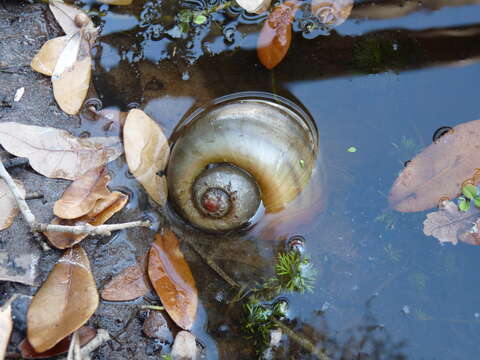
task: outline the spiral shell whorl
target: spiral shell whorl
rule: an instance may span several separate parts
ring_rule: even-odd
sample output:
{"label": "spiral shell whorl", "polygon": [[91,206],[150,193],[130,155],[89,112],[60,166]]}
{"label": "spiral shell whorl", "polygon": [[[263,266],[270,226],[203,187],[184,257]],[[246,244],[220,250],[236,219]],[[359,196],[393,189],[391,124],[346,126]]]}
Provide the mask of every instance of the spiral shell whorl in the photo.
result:
{"label": "spiral shell whorl", "polygon": [[[223,231],[239,227],[239,222],[225,221],[221,218],[207,215],[199,209],[198,203],[192,195],[195,182],[206,171],[216,171],[207,169],[214,164],[230,164],[247,173],[247,181],[253,181],[252,189],[257,187],[266,212],[273,213],[282,210],[289,202],[293,200],[309,181],[315,161],[317,149],[317,131],[308,124],[295,112],[285,106],[261,99],[242,99],[218,104],[214,108],[195,115],[193,119],[183,127],[173,146],[168,169],[169,191],[174,204],[181,214],[194,226],[215,231]],[[237,195],[238,209],[248,206],[242,203],[248,197]]]}

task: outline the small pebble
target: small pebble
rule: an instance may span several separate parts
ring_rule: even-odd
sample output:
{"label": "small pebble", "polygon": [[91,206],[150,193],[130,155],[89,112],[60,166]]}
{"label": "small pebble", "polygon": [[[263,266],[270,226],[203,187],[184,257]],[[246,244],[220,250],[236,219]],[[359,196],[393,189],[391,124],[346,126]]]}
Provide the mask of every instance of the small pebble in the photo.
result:
{"label": "small pebble", "polygon": [[175,338],[175,340],[172,349],[171,356],[173,360],[196,360],[196,350],[197,352],[196,345],[195,336],[190,333],[191,332],[185,331],[180,331]]}

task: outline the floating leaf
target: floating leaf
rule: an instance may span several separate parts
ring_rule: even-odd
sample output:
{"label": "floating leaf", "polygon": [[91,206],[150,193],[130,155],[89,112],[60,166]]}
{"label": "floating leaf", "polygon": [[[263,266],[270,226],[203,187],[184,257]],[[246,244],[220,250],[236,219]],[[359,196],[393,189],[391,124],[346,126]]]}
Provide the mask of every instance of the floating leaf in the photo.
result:
{"label": "floating leaf", "polygon": [[[88,214],[76,219],[66,219],[54,218],[51,223],[57,225],[80,225],[88,223],[94,226],[102,225],[116,213],[124,207],[128,201],[128,196],[120,192],[112,192],[108,197],[98,200],[92,210]],[[53,246],[60,249],[65,249],[77,244],[87,236],[86,234],[77,234],[58,232],[44,232],[45,235]]]}
{"label": "floating leaf", "polygon": [[[28,359],[41,359],[54,357],[63,354],[67,352],[69,348],[71,340],[71,336],[70,336],[63,339],[53,347],[51,349],[41,353],[36,352],[35,350],[28,341],[28,339],[24,339],[19,345],[18,348],[20,351],[23,358]],[[77,330],[79,336],[80,346],[83,346],[90,342],[96,335],[96,330],[90,327],[84,326]]]}
{"label": "floating leaf", "polygon": [[64,338],[80,328],[91,316],[95,311],[98,305],[99,298],[87,255],[79,245],[67,250],[54,267],[48,277],[34,297],[27,313],[27,336],[30,343],[36,352],[43,352],[52,348]]}
{"label": "floating leaf", "polygon": [[194,278],[188,265],[184,258],[182,253],[179,248],[179,241],[173,232],[167,229],[163,236],[158,234],[156,236],[149,253],[148,274],[154,288],[167,312],[175,323],[180,327],[184,329],[190,329],[195,319],[198,300],[198,296]]}
{"label": "floating leaf", "polygon": [[462,192],[463,194],[466,198],[471,200],[475,198],[477,194],[477,187],[471,184],[467,184],[462,188]]}
{"label": "floating leaf", "polygon": [[90,170],[105,164],[119,157],[123,151],[119,137],[106,137],[76,138],[66,131],[53,128],[25,125],[13,122],[0,123],[0,143],[6,151],[20,157],[27,157],[33,169],[45,176],[52,178],[60,178],[74,180]]}
{"label": "floating leaf", "polygon": [[90,20],[84,11],[72,5],[64,3],[63,1],[54,0],[50,0],[50,4],[49,7],[58,23],[62,29],[67,35],[71,35],[79,31],[80,27],[75,20],[78,15],[79,15]]}
{"label": "floating leaf", "polygon": [[146,278],[146,273],[141,269],[139,265],[134,265],[128,267],[106,284],[100,296],[105,300],[110,301],[129,301],[145,295],[150,291],[150,287]]}
{"label": "floating leaf", "polygon": [[153,200],[161,205],[165,204],[167,197],[167,184],[166,179],[163,173],[167,164],[169,153],[169,147],[168,142],[161,128],[149,117],[142,110],[134,109],[129,112],[125,124],[123,134],[126,159],[130,170],[132,173],[144,187]]}
{"label": "floating leaf", "polygon": [[[19,214],[19,209],[16,201],[14,197],[4,180],[0,178],[0,230],[3,230],[11,226],[15,218]],[[25,197],[25,190],[23,184],[18,180],[14,180],[18,187],[22,196]]]}
{"label": "floating leaf", "polygon": [[282,61],[289,49],[291,42],[292,32],[292,28],[291,24],[294,18],[295,13],[300,4],[296,1],[288,1],[275,7],[269,16],[260,32],[257,44],[257,55],[262,64],[268,69],[272,69]]}
{"label": "floating leaf", "polygon": [[473,245],[480,245],[480,236],[477,223],[480,216],[480,210],[472,206],[465,212],[459,210],[455,203],[448,200],[442,202],[439,210],[428,214],[426,219],[423,224],[424,225],[423,230],[426,235],[435,237],[441,242],[450,242],[455,245],[460,240]]}
{"label": "floating leaf", "polygon": [[68,40],[68,36],[62,36],[50,40],[45,43],[41,48],[39,52],[35,55],[30,64],[33,69],[38,72],[48,76],[52,76],[55,66],[60,55],[64,49],[67,44]]}
{"label": "floating leaf", "polygon": [[480,146],[478,142],[480,135],[480,120],[475,120],[457,126],[425,149],[411,161],[401,173],[393,185],[389,195],[389,204],[400,212],[411,212],[427,210],[437,205],[440,200],[445,197],[452,199],[459,194],[463,182],[474,175],[475,169],[480,166],[480,162],[477,157]]}
{"label": "floating leaf", "polygon": [[236,0],[237,4],[248,12],[251,13],[260,14],[267,10],[271,4],[271,0]]}
{"label": "floating leaf", "polygon": [[470,201],[466,199],[460,199],[459,203],[458,204],[459,209],[464,212],[469,210],[470,206]]}
{"label": "floating leaf", "polygon": [[111,193],[106,184],[110,181],[110,177],[106,168],[102,166],[89,171],[74,181],[65,191],[60,199],[55,202],[53,211],[56,216],[63,219],[74,219],[83,216],[92,210],[98,200],[110,196]]}
{"label": "floating leaf", "polygon": [[132,1],[134,0],[97,0],[100,2],[111,5],[126,6],[132,4]]}
{"label": "floating leaf", "polygon": [[13,327],[11,304],[14,298],[10,298],[3,306],[0,307],[0,360],[5,358],[7,348]]}

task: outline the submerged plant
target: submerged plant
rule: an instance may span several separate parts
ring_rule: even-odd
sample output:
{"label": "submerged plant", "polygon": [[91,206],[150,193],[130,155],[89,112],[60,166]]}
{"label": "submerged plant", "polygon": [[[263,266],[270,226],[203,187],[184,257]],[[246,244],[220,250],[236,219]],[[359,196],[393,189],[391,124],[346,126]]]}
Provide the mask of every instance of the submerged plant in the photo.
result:
{"label": "submerged plant", "polygon": [[479,196],[477,187],[471,184],[468,184],[462,187],[462,195],[459,199],[458,205],[459,209],[460,210],[465,212],[469,210],[472,202],[474,203],[475,207],[480,208],[480,196]]}

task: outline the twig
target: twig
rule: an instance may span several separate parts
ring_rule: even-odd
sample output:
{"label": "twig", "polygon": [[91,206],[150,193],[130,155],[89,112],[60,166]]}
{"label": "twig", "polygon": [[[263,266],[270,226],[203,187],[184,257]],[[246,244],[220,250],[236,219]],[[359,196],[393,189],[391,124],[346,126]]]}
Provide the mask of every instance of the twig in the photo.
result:
{"label": "twig", "polygon": [[241,288],[240,284],[237,282],[232,278],[222,269],[206,254],[194,243],[188,239],[187,238],[183,239],[188,243],[188,245],[192,247],[207,265],[209,265],[212,270],[213,270],[224,280],[231,286],[234,287]]}
{"label": "twig", "polygon": [[[136,227],[151,227],[151,222],[147,220],[142,220],[124,223],[114,224],[107,224],[96,226],[85,224],[73,226],[56,225],[41,223],[37,222],[35,217],[25,200],[16,184],[0,160],[0,176],[5,182],[11,191],[24,218],[30,226],[32,232],[65,232],[75,234],[100,235],[110,235],[112,231]],[[45,244],[41,245],[43,249]]]}
{"label": "twig", "polygon": [[277,319],[273,319],[274,324],[278,327],[285,333],[295,342],[321,360],[331,360],[322,350],[317,347],[308,339],[300,335],[294,331],[289,327]]}
{"label": "twig", "polygon": [[40,192],[30,192],[32,193],[27,193],[25,196],[25,200],[30,200],[39,199],[44,197],[44,194]]}
{"label": "twig", "polygon": [[[96,336],[87,344],[81,348],[81,359],[84,360],[89,360],[90,358],[90,354],[94,351],[104,343],[110,340],[111,338],[109,334],[106,330],[102,329],[98,329],[97,332]],[[62,360],[67,360],[67,358],[63,358]]]}
{"label": "twig", "polygon": [[75,331],[71,339],[67,357],[67,360],[82,360],[81,352],[80,347],[78,331]]}

